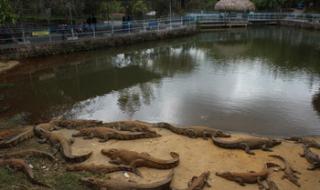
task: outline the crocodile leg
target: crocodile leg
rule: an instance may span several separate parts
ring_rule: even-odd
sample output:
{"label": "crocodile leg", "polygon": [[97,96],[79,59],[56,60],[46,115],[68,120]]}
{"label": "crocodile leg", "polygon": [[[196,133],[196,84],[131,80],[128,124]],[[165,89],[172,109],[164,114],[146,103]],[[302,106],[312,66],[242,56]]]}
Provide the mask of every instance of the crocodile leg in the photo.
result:
{"label": "crocodile leg", "polygon": [[241,143],[240,145],[243,150],[244,148],[244,150],[247,154],[254,155],[255,155],[255,153],[251,151],[249,145],[244,143]]}
{"label": "crocodile leg", "polygon": [[272,150],[270,148],[269,149],[265,143],[264,145],[262,145],[261,149],[264,151],[272,152]]}
{"label": "crocodile leg", "polygon": [[117,158],[115,159],[113,159],[109,161],[109,163],[117,165],[119,165],[123,164],[121,159]]}

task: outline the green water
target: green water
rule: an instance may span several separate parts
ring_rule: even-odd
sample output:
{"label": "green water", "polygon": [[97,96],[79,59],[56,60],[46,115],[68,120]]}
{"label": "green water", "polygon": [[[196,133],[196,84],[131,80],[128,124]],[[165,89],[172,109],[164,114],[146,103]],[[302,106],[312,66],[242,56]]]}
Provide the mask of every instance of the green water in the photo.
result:
{"label": "green water", "polygon": [[6,96],[0,105],[10,105],[10,111],[2,113],[3,117],[10,117],[18,113],[27,113],[28,119],[37,122],[54,116],[61,115],[71,118],[95,119],[109,121],[127,119],[137,119],[155,122],[164,121],[184,125],[206,125],[221,129],[271,135],[312,135],[320,134],[319,106],[320,68],[320,32],[289,28],[269,27],[261,28],[237,29],[207,33],[202,33],[192,37],[141,44],[132,46],[43,58],[24,60],[22,66],[0,77],[1,83],[14,83],[13,87],[0,90]]}

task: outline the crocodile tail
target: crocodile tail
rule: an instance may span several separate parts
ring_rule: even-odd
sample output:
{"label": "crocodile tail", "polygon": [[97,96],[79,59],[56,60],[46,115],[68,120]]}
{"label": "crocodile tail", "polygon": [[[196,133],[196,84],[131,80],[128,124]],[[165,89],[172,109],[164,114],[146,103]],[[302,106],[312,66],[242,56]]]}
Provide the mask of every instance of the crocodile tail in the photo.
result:
{"label": "crocodile tail", "polygon": [[[271,157],[276,158],[280,160],[286,165],[286,162],[286,161],[282,156],[278,155],[269,155],[269,157]],[[282,168],[282,170],[286,169],[286,166],[284,168]]]}
{"label": "crocodile tail", "polygon": [[178,158],[180,157],[178,153],[174,152],[170,152],[171,157],[176,159],[180,159]]}
{"label": "crocodile tail", "polygon": [[74,162],[82,162],[88,159],[93,153],[94,152],[89,152],[89,153],[82,155],[76,156],[70,155],[72,156],[66,155],[65,154],[65,158],[69,161]]}

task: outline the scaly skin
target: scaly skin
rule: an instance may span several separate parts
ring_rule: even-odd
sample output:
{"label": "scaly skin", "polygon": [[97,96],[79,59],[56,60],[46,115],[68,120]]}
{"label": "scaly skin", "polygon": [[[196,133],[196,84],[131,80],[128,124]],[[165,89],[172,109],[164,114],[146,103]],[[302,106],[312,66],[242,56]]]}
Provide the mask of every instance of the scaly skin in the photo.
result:
{"label": "scaly skin", "polygon": [[122,171],[126,172],[130,172],[135,174],[139,176],[141,176],[140,172],[137,170],[131,167],[125,166],[107,166],[103,165],[85,164],[76,164],[74,165],[68,165],[66,168],[67,171],[84,171],[99,174],[104,174],[116,172]]}
{"label": "scaly skin", "polygon": [[23,150],[14,152],[10,152],[6,153],[0,155],[0,158],[6,158],[4,159],[13,158],[24,158],[32,156],[37,157],[44,157],[49,159],[53,161],[54,160],[56,160],[52,154],[42,151],[41,151],[34,149],[26,149],[28,150]]}
{"label": "scaly skin", "polygon": [[231,135],[219,130],[213,128],[201,126],[197,126],[189,127],[184,128],[176,127],[168,123],[160,122],[162,123],[158,123],[154,124],[155,127],[162,128],[169,130],[174,133],[192,138],[201,138],[206,139],[213,136],[216,137],[230,137]]}
{"label": "scaly skin", "polygon": [[31,139],[34,135],[33,131],[33,127],[31,126],[29,127],[28,127],[20,133],[8,139],[1,141],[0,142],[0,148],[7,148],[15,146],[20,143],[26,140]]}
{"label": "scaly skin", "polygon": [[117,179],[110,179],[102,180],[95,178],[89,177],[91,178],[82,178],[81,181],[83,183],[90,187],[99,188],[99,189],[116,190],[165,190],[170,189],[170,184],[172,180],[173,176],[173,172],[169,172],[171,173],[163,180],[156,182],[155,182],[148,184],[140,184],[135,182],[129,181],[125,181]]}
{"label": "scaly skin", "polygon": [[300,154],[301,157],[305,157],[306,159],[310,164],[310,166],[306,169],[310,170],[314,170],[318,168],[320,168],[320,159],[319,155],[316,154],[312,152],[308,146],[304,145],[303,147],[304,151],[303,154]]}
{"label": "scaly skin", "polygon": [[188,184],[188,186],[187,190],[202,190],[205,186],[210,187],[212,186],[208,183],[208,179],[210,174],[210,172],[208,171],[203,173],[199,176],[193,176],[191,180]]}
{"label": "scaly skin", "polygon": [[301,173],[294,169],[293,169],[291,165],[290,165],[286,159],[281,156],[277,155],[268,155],[271,157],[276,158],[282,161],[284,164],[285,165],[283,169],[282,169],[284,172],[284,176],[283,174],[282,179],[287,179],[294,184],[299,187],[301,186],[299,182],[298,183],[299,177],[295,174],[299,174]]}
{"label": "scaly skin", "polygon": [[88,154],[78,155],[73,155],[71,149],[71,143],[72,145],[73,141],[67,139],[63,136],[59,134],[50,132],[45,130],[44,129],[35,127],[35,133],[44,140],[42,141],[44,142],[48,142],[55,148],[60,151],[63,156],[67,161],[76,162],[82,162],[88,159],[92,154],[92,152],[86,153]]}
{"label": "scaly skin", "polygon": [[3,129],[5,130],[1,130],[0,133],[0,142],[9,139],[14,136],[21,132],[23,130],[19,129],[14,129],[16,130],[10,129]]}
{"label": "scaly skin", "polygon": [[101,139],[100,142],[105,142],[110,139],[125,140],[131,140],[143,138],[150,138],[159,137],[159,135],[157,134],[152,133],[136,132],[119,131],[111,128],[101,127],[94,127],[92,128],[86,128],[80,129],[78,133],[71,135],[74,137],[78,137],[82,136],[88,139],[94,138],[95,137]]}
{"label": "scaly skin", "polygon": [[8,166],[13,169],[21,171],[26,174],[31,183],[33,183],[33,184],[45,187],[50,187],[47,185],[37,181],[34,177],[32,170],[30,167],[24,160],[20,159],[0,159],[0,166]]}
{"label": "scaly skin", "polygon": [[212,136],[212,140],[214,144],[222,148],[231,149],[243,149],[246,153],[254,155],[254,152],[250,151],[253,149],[261,149],[265,151],[273,151],[269,148],[271,148],[277,145],[281,144],[281,141],[273,139],[267,138],[250,137],[246,138],[241,138],[236,140],[230,141],[226,141],[213,137]]}
{"label": "scaly skin", "polygon": [[104,124],[100,127],[104,127],[116,129],[122,131],[140,132],[151,133],[157,133],[151,129],[151,124],[148,124],[144,122],[138,121],[118,121],[116,122],[102,123]]}
{"label": "scaly skin", "polygon": [[315,148],[320,149],[320,143],[319,143],[314,140],[309,139],[305,137],[288,137],[290,138],[286,138],[286,140],[293,141],[297,142],[295,143],[300,143],[306,145],[306,146]]}
{"label": "scaly skin", "polygon": [[120,164],[129,165],[134,168],[139,167],[146,167],[160,169],[170,169],[176,167],[179,163],[179,156],[177,153],[173,152],[170,153],[173,159],[169,160],[164,160],[155,158],[145,152],[141,153],[136,152],[122,149],[111,149],[107,150],[103,149],[102,148],[101,153],[111,159],[110,163],[115,164]]}
{"label": "scaly skin", "polygon": [[262,181],[267,179],[270,173],[268,168],[278,166],[278,165],[271,163],[267,163],[261,171],[257,172],[249,172],[245,173],[233,172],[217,172],[216,175],[218,176],[237,183],[242,186],[245,186],[245,184],[254,184],[256,183],[261,184]]}
{"label": "scaly skin", "polygon": [[49,123],[51,123],[57,126],[62,128],[73,129],[87,128],[94,127],[98,126],[102,124],[102,121],[92,120],[80,120],[82,119],[76,120],[72,120],[56,119],[57,120],[53,120]]}

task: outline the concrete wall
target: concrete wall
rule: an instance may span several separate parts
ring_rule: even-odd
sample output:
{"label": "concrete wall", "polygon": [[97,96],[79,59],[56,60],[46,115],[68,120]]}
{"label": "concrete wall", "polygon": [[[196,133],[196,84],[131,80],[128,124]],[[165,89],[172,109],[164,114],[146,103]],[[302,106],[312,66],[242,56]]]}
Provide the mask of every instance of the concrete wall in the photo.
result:
{"label": "concrete wall", "polygon": [[191,35],[196,33],[196,27],[192,26],[187,27],[169,30],[151,31],[141,32],[143,33],[118,34],[113,36],[94,38],[82,39],[71,41],[54,42],[50,43],[32,44],[18,45],[14,48],[0,49],[0,59],[18,59],[32,57],[38,57],[50,55],[61,54],[66,54],[74,52],[83,51],[93,50],[103,48],[114,47],[128,45],[136,43],[140,43],[146,41],[159,40],[164,39],[181,37]]}

